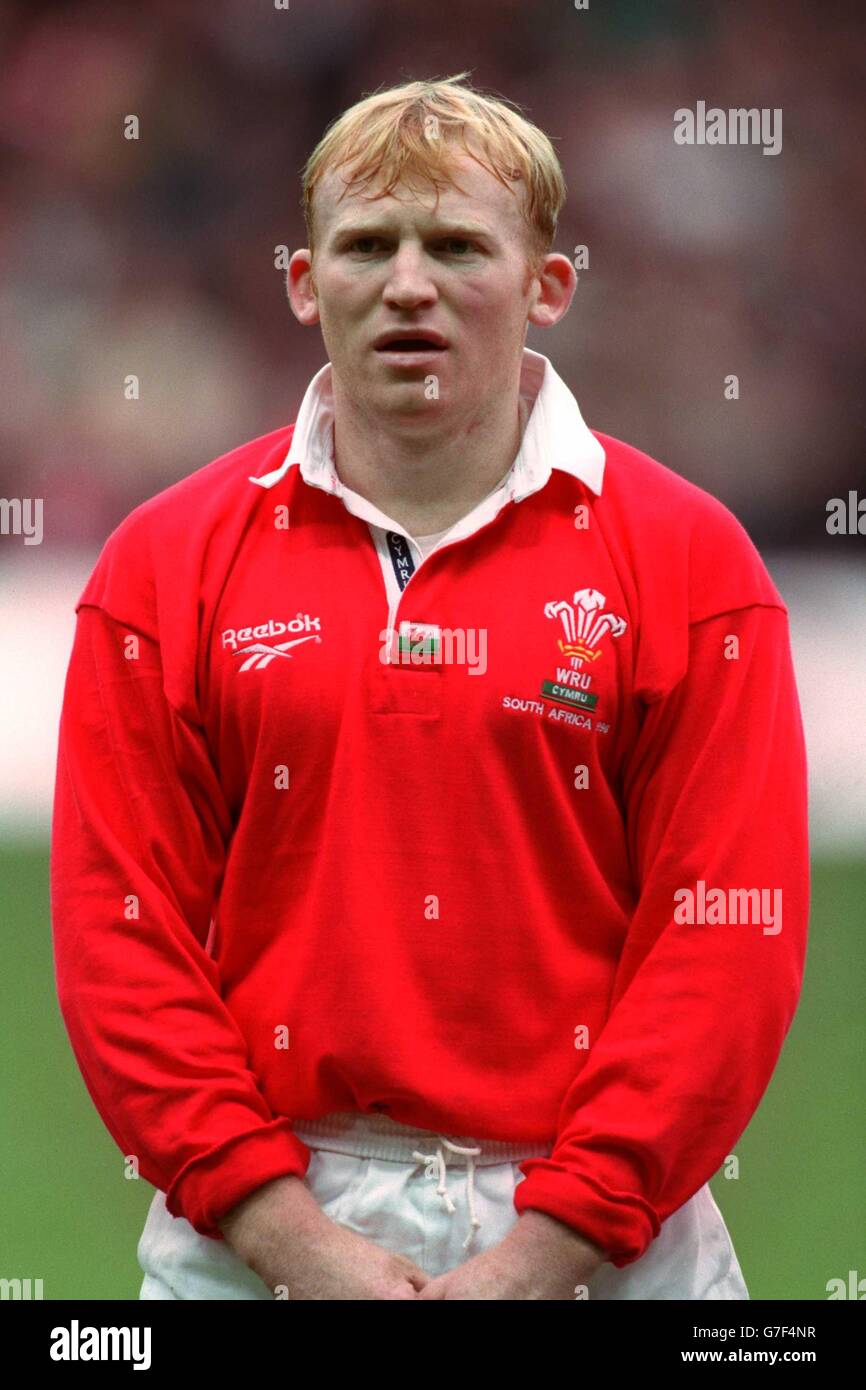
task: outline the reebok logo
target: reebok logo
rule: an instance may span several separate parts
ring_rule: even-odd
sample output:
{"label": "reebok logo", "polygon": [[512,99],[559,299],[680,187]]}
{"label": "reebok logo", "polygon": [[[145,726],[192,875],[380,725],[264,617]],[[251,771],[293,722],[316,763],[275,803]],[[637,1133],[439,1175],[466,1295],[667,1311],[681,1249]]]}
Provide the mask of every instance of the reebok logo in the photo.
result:
{"label": "reebok logo", "polygon": [[[242,671],[265,668],[274,660],[280,657],[291,659],[292,655],[291,648],[310,641],[321,642],[321,618],[299,613],[295,618],[287,622],[270,619],[264,623],[239,629],[229,628],[221,632],[222,649],[230,649],[237,655],[245,658],[238,669]],[[277,644],[270,644],[258,639],[278,636],[284,633],[306,633]]]}

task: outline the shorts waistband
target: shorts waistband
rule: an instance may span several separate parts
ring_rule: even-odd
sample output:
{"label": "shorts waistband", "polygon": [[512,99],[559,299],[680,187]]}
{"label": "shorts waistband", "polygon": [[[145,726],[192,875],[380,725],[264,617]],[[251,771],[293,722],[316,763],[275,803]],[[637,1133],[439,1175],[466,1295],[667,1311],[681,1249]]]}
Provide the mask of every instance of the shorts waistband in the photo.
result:
{"label": "shorts waistband", "polygon": [[552,1152],[554,1140],[547,1142],[480,1139],[405,1125],[386,1115],[371,1115],[358,1112],[335,1112],[316,1119],[292,1120],[292,1128],[298,1138],[309,1147],[358,1156],[411,1163],[417,1162],[416,1151],[428,1153],[438,1145],[447,1165],[466,1164],[469,1155],[454,1151],[449,1145],[472,1150],[475,1164],[486,1165],[507,1162],[519,1162],[531,1157],[546,1157]]}

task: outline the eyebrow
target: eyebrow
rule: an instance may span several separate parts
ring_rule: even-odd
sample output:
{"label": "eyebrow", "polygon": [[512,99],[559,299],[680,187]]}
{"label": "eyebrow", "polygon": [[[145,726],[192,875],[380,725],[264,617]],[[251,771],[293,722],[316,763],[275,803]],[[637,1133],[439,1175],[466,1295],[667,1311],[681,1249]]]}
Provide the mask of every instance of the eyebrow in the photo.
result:
{"label": "eyebrow", "polygon": [[[444,223],[431,227],[427,235],[439,237],[460,237],[489,238],[494,235],[491,230],[483,226],[469,223]],[[356,237],[388,234],[393,225],[388,221],[367,223],[359,221],[336,226],[331,233],[331,239],[335,241],[350,235]]]}

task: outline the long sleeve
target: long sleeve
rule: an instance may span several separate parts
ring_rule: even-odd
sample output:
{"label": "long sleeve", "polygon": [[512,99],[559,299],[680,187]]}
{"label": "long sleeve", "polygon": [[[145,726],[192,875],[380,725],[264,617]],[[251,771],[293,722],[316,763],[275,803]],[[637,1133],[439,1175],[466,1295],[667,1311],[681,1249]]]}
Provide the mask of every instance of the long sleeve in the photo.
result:
{"label": "long sleeve", "polygon": [[177,712],[166,698],[159,645],[153,638],[124,625],[97,606],[80,606],[61,713],[51,848],[51,906],[57,990],[61,1011],[81,1073],[101,1118],[124,1154],[137,1156],[141,1176],[166,1193],[169,1212],[186,1217],[201,1234],[222,1240],[216,1221],[256,1187],[282,1174],[304,1174],[311,1156],[285,1118],[274,1118],[250,1070],[245,1039],[221,998],[218,966],[206,949],[230,836],[230,818],[202,730]]}
{"label": "long sleeve", "polygon": [[549,1158],[527,1160],[515,1196],[515,1208],[542,1210],[583,1232],[619,1268],[641,1257],[666,1220],[716,1172],[745,1129],[766,1090],[797,1006],[805,960],[809,899],[806,756],[785,609],[757,604],[690,624],[687,673],[673,688],[648,705],[624,775],[623,800],[628,843],[639,895],[620,961],[611,1008],[562,1103],[556,1145]]}

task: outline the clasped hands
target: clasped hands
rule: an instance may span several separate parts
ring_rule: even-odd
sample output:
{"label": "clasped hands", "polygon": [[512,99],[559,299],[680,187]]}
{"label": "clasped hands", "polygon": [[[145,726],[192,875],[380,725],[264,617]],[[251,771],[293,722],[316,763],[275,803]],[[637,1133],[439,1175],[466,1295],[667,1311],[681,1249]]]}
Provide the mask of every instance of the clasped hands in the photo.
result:
{"label": "clasped hands", "polygon": [[576,1287],[586,1284],[607,1256],[568,1225],[535,1208],[522,1211],[503,1239],[440,1276],[430,1277],[407,1256],[383,1248],[354,1230],[328,1218],[300,1179],[288,1177],[272,1181],[250,1195],[220,1222],[223,1235],[242,1260],[256,1272],[274,1296],[297,1300],[570,1300],[576,1298]]}
{"label": "clasped hands", "polygon": [[427,1280],[416,1295],[417,1299],[498,1300],[574,1300],[576,1286],[587,1283],[604,1259],[603,1253],[567,1225],[543,1212],[530,1209],[523,1212],[501,1241],[443,1274]]}

